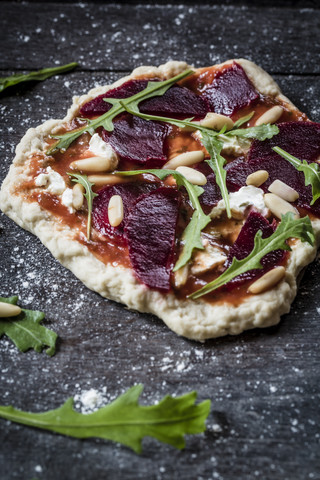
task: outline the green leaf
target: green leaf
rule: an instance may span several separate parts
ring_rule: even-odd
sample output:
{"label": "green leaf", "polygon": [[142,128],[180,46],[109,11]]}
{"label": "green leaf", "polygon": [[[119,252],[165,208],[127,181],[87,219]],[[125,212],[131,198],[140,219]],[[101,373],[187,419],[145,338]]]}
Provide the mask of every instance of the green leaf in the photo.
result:
{"label": "green leaf", "polygon": [[93,198],[97,196],[97,194],[93,192],[92,188],[94,185],[94,183],[90,182],[87,176],[85,175],[80,174],[68,173],[68,174],[73,182],[81,184],[85,188],[85,192],[84,195],[87,201],[88,208],[87,229],[87,239],[90,240],[91,232],[92,214]]}
{"label": "green leaf", "polygon": [[290,154],[279,147],[273,147],[273,150],[284,158],[292,164],[298,171],[303,172],[305,179],[305,186],[311,185],[313,198],[311,202],[312,206],[320,196],[320,171],[318,163],[309,163],[305,160],[302,161],[295,157]]}
{"label": "green leaf", "polygon": [[205,421],[209,414],[211,402],[206,400],[195,406],[197,393],[193,392],[174,398],[166,395],[158,404],[151,406],[139,406],[138,401],[144,385],[135,385],[111,403],[90,414],[83,414],[76,412],[73,408],[73,398],[69,398],[60,408],[43,413],[30,413],[18,410],[11,406],[0,406],[0,417],[15,422],[29,426],[52,431],[65,435],[77,438],[87,438],[96,437],[120,443],[129,447],[139,454],[142,450],[142,440],[145,436],[149,436],[180,449],[185,447],[184,435],[202,433],[205,429]]}
{"label": "green leaf", "polygon": [[245,116],[241,117],[234,123],[234,127],[232,128],[237,128],[243,125],[243,124],[248,122],[253,116],[255,112],[253,110],[252,112]]}
{"label": "green leaf", "polygon": [[229,268],[216,279],[197,291],[191,294],[188,298],[195,299],[211,292],[229,282],[236,277],[244,273],[253,269],[262,269],[260,261],[267,254],[278,249],[287,250],[291,250],[286,241],[288,238],[298,238],[302,241],[313,245],[315,240],[312,225],[309,217],[294,219],[292,213],[289,212],[283,216],[278,227],[270,237],[263,239],[261,230],[258,231],[254,240],[254,247],[251,253],[245,258],[241,260],[234,258]]}
{"label": "green leaf", "polygon": [[119,171],[114,173],[118,175],[129,176],[147,173],[157,176],[161,180],[165,179],[168,175],[172,175],[175,179],[178,186],[183,186],[185,187],[194,210],[192,217],[182,236],[181,241],[183,245],[182,251],[173,270],[174,272],[183,266],[191,259],[193,251],[195,248],[204,250],[201,240],[201,232],[208,224],[211,220],[209,216],[205,215],[202,209],[199,201],[199,197],[204,191],[202,188],[189,182],[182,174],[174,170],[164,169],[148,169],[147,170]]}
{"label": "green leaf", "polygon": [[266,140],[271,138],[279,133],[279,129],[277,125],[264,124],[258,126],[240,129],[231,130],[225,133],[225,135],[230,136],[235,136],[244,138],[255,139],[262,141]]}
{"label": "green leaf", "polygon": [[139,102],[146,99],[164,94],[172,85],[193,73],[193,70],[187,70],[167,80],[159,82],[148,82],[147,87],[140,92],[130,97],[123,99],[108,98],[103,100],[112,105],[112,108],[104,114],[93,120],[88,120],[87,125],[79,129],[68,132],[66,134],[52,136],[59,141],[55,143],[48,149],[47,154],[49,155],[60,149],[67,149],[73,141],[85,132],[89,132],[90,134],[99,127],[103,127],[108,131],[113,131],[113,120],[116,116],[125,111],[125,106],[133,110],[131,111],[137,111]]}
{"label": "green leaf", "polygon": [[62,66],[42,69],[38,71],[31,72],[27,74],[17,74],[7,77],[0,77],[0,92],[9,87],[23,82],[34,80],[42,81],[48,78],[57,74],[64,73],[74,69],[78,64],[75,62]]}
{"label": "green leaf", "polygon": [[[21,314],[16,317],[2,318],[0,320],[0,339],[4,334],[11,339],[20,351],[24,352],[31,348],[40,353],[44,347],[48,347],[46,353],[50,356],[54,355],[55,351],[55,346],[58,334],[39,324],[45,317],[44,312],[22,309]],[[0,297],[0,302],[16,305],[18,300],[17,295],[12,297],[6,298]]]}
{"label": "green leaf", "polygon": [[220,189],[225,205],[228,218],[231,218],[231,212],[230,207],[229,196],[226,184],[226,172],[224,168],[223,168],[226,162],[225,158],[221,156],[221,151],[223,147],[223,143],[217,138],[206,132],[201,131],[202,138],[202,142],[208,152],[211,158],[206,161],[209,165],[215,174],[217,183]]}

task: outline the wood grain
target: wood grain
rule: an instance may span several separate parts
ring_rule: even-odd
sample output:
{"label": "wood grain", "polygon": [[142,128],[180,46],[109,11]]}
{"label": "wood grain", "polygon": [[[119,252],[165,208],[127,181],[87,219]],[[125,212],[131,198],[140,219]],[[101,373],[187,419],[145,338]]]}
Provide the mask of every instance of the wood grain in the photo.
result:
{"label": "wood grain", "polygon": [[[39,241],[1,214],[0,218],[1,284],[0,296],[19,294],[23,307],[45,310],[47,325],[59,333],[58,353],[52,358],[32,352],[21,354],[5,339],[0,340],[1,381],[0,386],[0,404],[10,404],[34,412],[59,407],[66,398],[87,389],[107,387],[107,396],[110,400],[135,383],[145,383],[144,403],[154,402],[166,394],[180,394],[196,389],[200,399],[211,398],[212,408],[206,434],[188,438],[186,450],[180,452],[149,439],[144,440],[144,452],[140,457],[124,447],[97,440],[80,441],[0,421],[0,479],[146,479],[315,479],[320,478],[319,435],[319,373],[320,265],[318,260],[308,267],[292,309],[277,327],[247,332],[240,336],[223,338],[200,344],[177,337],[156,318],[130,311],[88,290],[69,272],[57,263]],[[33,82],[10,89],[0,97],[1,121],[0,127],[1,141],[0,181],[4,178],[14,155],[14,148],[27,128],[38,125],[47,119],[63,117],[73,94],[82,94],[94,85],[113,82],[139,64],[158,64],[170,58],[184,59],[199,66],[241,56],[251,59],[273,73],[285,94],[314,120],[320,121],[319,55],[318,30],[320,14],[319,9],[291,7],[282,3],[241,6],[239,2],[193,6],[188,1],[186,5],[114,4],[30,3],[2,2],[0,75],[78,60],[81,65],[77,71],[39,83]]]}

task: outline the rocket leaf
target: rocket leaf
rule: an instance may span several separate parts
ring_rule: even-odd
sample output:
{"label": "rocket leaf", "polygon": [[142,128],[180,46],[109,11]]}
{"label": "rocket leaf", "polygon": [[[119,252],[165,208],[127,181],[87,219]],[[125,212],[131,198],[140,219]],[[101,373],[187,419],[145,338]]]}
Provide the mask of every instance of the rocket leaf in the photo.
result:
{"label": "rocket leaf", "polygon": [[287,152],[279,147],[273,147],[273,150],[280,155],[285,159],[291,163],[298,171],[303,172],[305,179],[305,186],[311,185],[313,198],[311,202],[312,206],[320,196],[320,171],[318,163],[309,163],[305,160],[302,161]]}
{"label": "rocket leaf", "polygon": [[179,449],[185,448],[184,434],[202,433],[205,429],[205,421],[209,414],[211,402],[206,400],[195,406],[197,393],[193,392],[174,398],[166,395],[158,404],[150,406],[142,406],[138,404],[139,397],[143,389],[143,385],[135,385],[111,403],[90,414],[83,414],[76,412],[73,408],[73,398],[69,398],[60,408],[42,413],[30,413],[18,410],[11,406],[0,406],[0,417],[15,422],[29,426],[52,431],[61,434],[77,438],[84,438],[97,437],[121,443],[129,447],[139,454],[142,450],[141,440],[146,436],[150,436]]}
{"label": "rocket leaf", "polygon": [[191,220],[184,231],[181,240],[183,246],[182,251],[173,270],[174,272],[186,264],[191,258],[194,249],[204,249],[201,240],[201,232],[208,224],[211,220],[209,216],[205,215],[202,209],[199,201],[199,197],[203,192],[202,188],[189,182],[182,174],[174,170],[164,169],[149,169],[145,170],[123,171],[114,172],[118,175],[129,176],[140,174],[148,173],[156,176],[162,180],[171,174],[175,179],[178,186],[183,186],[185,187],[194,210]]}
{"label": "rocket leaf", "polygon": [[[21,314],[16,317],[2,318],[0,320],[0,336],[5,335],[11,339],[20,351],[24,352],[31,348],[40,353],[44,347],[48,347],[46,353],[50,356],[54,355],[55,351],[55,346],[57,337],[56,333],[39,324],[45,318],[44,312],[22,309]],[[12,297],[6,298],[0,297],[0,302],[10,303],[16,306],[18,299],[17,295]]]}
{"label": "rocket leaf", "polygon": [[138,103],[152,97],[163,95],[172,85],[193,73],[193,70],[187,70],[165,81],[150,81],[145,89],[138,93],[130,97],[123,99],[107,98],[103,100],[112,105],[112,108],[107,112],[93,120],[88,120],[86,125],[79,129],[68,132],[62,135],[56,135],[52,137],[59,140],[48,149],[47,154],[51,154],[60,149],[67,149],[71,143],[83,133],[88,131],[91,135],[98,127],[102,127],[109,131],[113,131],[113,120],[116,116],[125,111],[124,106],[130,107],[133,111],[138,111]]}
{"label": "rocket leaf", "polygon": [[87,201],[88,210],[87,229],[87,239],[90,240],[91,232],[92,214],[93,198],[97,196],[97,194],[93,192],[92,187],[94,184],[90,182],[87,176],[86,175],[69,173],[67,174],[71,177],[74,177],[70,179],[74,182],[80,184],[85,188],[85,192],[84,195]]}
{"label": "rocket leaf", "polygon": [[42,81],[52,76],[72,70],[79,64],[75,62],[61,66],[51,68],[47,68],[25,74],[17,74],[7,77],[0,77],[0,92],[9,87],[23,82],[35,80]]}
{"label": "rocket leaf", "polygon": [[292,213],[288,211],[282,218],[278,227],[270,237],[263,239],[261,230],[259,230],[255,236],[254,243],[254,247],[250,254],[242,260],[238,260],[234,257],[232,263],[229,268],[216,279],[190,295],[189,298],[196,299],[211,292],[227,283],[236,277],[244,273],[253,269],[262,269],[260,261],[267,254],[278,249],[287,250],[291,250],[286,240],[290,238],[298,238],[305,242],[313,245],[315,240],[312,225],[309,217],[294,219]]}

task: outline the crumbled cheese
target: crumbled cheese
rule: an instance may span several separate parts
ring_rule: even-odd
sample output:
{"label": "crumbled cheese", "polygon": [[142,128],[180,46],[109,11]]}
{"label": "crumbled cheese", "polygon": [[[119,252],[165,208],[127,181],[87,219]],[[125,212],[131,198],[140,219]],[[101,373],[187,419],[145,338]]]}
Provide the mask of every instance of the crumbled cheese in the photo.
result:
{"label": "crumbled cheese", "polygon": [[223,135],[219,137],[223,141],[222,154],[241,155],[247,153],[249,149],[251,144],[250,140],[244,138],[233,136],[227,136]]}
{"label": "crumbled cheese", "polygon": [[221,248],[217,247],[219,246],[212,245],[207,242],[203,251],[199,250],[196,254],[191,268],[191,272],[196,275],[206,272],[222,264],[226,261],[227,257]]}
{"label": "crumbled cheese", "polygon": [[[243,214],[248,206],[254,206],[262,215],[267,216],[268,214],[268,209],[265,204],[264,199],[264,194],[263,190],[254,186],[250,185],[251,186],[242,187],[236,192],[230,193],[229,196],[230,207],[232,211]],[[223,199],[218,202],[218,204],[212,210],[210,214],[211,218],[215,218],[220,216],[225,210],[225,204]]]}
{"label": "crumbled cheese", "polygon": [[118,160],[118,157],[116,153],[112,148],[111,145],[103,141],[99,135],[99,134],[95,133],[91,138],[89,144],[89,151],[93,153],[94,155],[106,158],[113,160]]}
{"label": "crumbled cheese", "polygon": [[55,171],[49,166],[46,173],[42,173],[35,178],[35,185],[40,187],[43,186],[47,188],[48,192],[57,195],[61,195],[65,191],[66,187],[65,182],[63,178],[59,173]]}
{"label": "crumbled cheese", "polygon": [[73,206],[73,192],[71,188],[67,188],[63,193],[61,199],[61,203],[67,207],[70,213],[74,213],[75,210]]}

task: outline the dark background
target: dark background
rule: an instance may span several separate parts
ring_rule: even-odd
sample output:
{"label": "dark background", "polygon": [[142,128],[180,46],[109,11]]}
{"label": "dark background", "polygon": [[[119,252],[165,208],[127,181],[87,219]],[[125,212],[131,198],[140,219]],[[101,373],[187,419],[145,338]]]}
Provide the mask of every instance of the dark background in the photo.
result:
{"label": "dark background", "polygon": [[[247,332],[237,337],[226,337],[201,344],[178,337],[153,316],[133,312],[88,290],[68,271],[58,264],[36,238],[21,229],[1,213],[0,220],[0,296],[19,295],[22,307],[44,310],[47,325],[59,334],[57,353],[53,358],[31,351],[22,355],[5,337],[0,342],[1,373],[0,403],[32,411],[43,411],[58,407],[69,397],[91,388],[101,391],[105,387],[107,400],[113,399],[133,384],[143,382],[145,386],[142,403],[153,403],[166,394],[178,395],[196,389],[200,399],[212,399],[212,409],[205,434],[188,437],[185,450],[179,451],[150,439],[144,439],[144,452],[140,457],[125,447],[94,439],[82,441],[28,428],[0,420],[0,479],[181,479],[320,479],[319,437],[319,338],[320,302],[318,298],[320,266],[317,260],[307,269],[298,295],[290,312],[277,327]],[[42,83],[33,82],[12,88],[0,95],[0,180],[4,179],[14,155],[15,146],[28,128],[36,126],[50,118],[63,118],[74,94],[82,94],[94,86],[113,82],[141,64],[159,64],[171,59],[187,61],[197,67],[224,61],[230,58],[245,57],[256,62],[273,75],[285,94],[314,120],[320,121],[319,1],[275,2],[252,2],[226,1],[198,4],[189,1],[180,4],[161,2],[76,3],[65,2],[1,2],[0,29],[0,76],[78,61],[80,65],[74,72],[49,79]]]}

